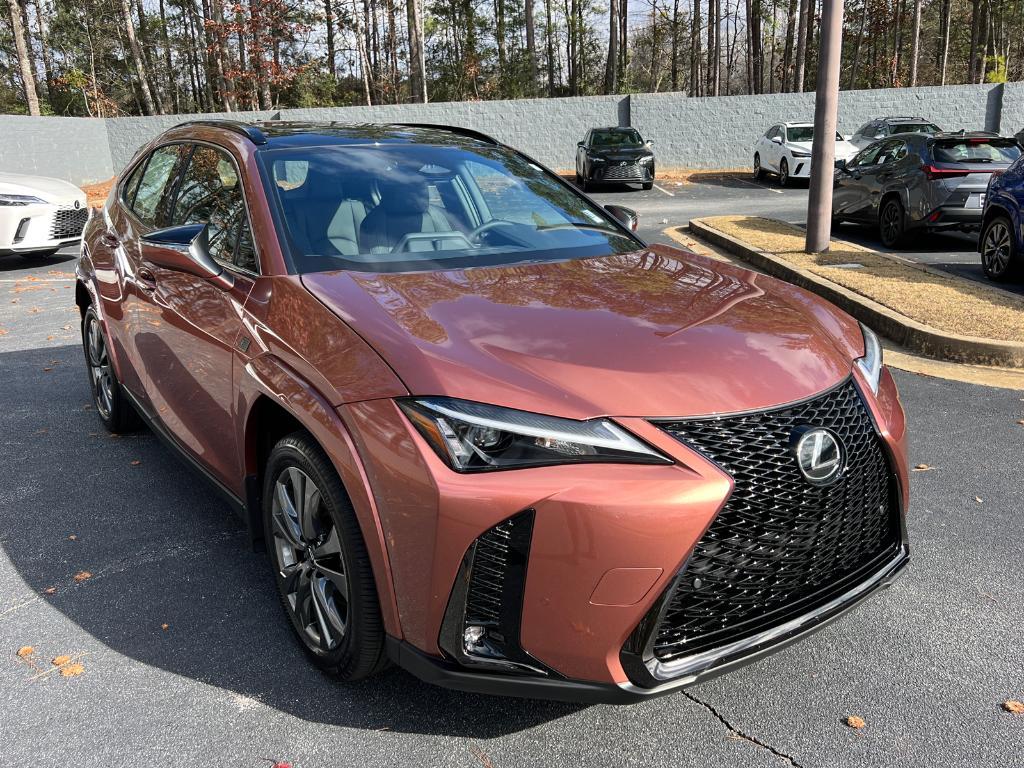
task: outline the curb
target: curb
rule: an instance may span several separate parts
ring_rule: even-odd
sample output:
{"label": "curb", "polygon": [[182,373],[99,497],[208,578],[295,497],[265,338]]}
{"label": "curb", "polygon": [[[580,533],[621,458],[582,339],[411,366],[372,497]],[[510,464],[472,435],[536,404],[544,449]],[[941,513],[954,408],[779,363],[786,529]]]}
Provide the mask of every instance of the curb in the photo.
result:
{"label": "curb", "polygon": [[870,299],[832,282],[787,263],[771,254],[757,250],[744,242],[723,233],[698,218],[689,220],[689,231],[723,248],[770,275],[777,277],[822,296],[898,345],[926,357],[953,362],[1024,369],[1024,343],[1004,341],[946,333],[906,317]]}

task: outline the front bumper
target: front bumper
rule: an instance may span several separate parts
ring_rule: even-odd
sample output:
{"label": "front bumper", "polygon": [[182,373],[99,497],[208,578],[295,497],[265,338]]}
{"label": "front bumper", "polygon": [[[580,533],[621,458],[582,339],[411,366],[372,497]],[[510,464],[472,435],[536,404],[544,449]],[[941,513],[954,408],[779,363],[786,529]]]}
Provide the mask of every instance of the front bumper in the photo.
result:
{"label": "front bumper", "polygon": [[[453,689],[506,695],[623,704],[664,694],[735,669],[811,634],[893,581],[909,560],[904,527],[891,558],[826,601],[764,631],[712,649],[695,668],[670,679],[648,679],[627,667],[626,643],[669,588],[734,489],[728,474],[649,423],[639,419],[619,419],[628,429],[678,461],[674,466],[580,465],[466,476],[453,473],[443,465],[390,401],[377,400],[344,407],[379,505],[383,538],[387,546],[402,637],[389,640],[391,659],[422,679]],[[464,561],[484,534],[527,509],[532,515],[530,543],[514,634],[526,662],[516,671],[466,663],[452,647],[461,638],[462,624],[452,630],[451,605],[463,605],[459,590],[468,580]],[[878,398],[866,403],[891,459],[901,511],[906,503],[905,427],[894,385],[886,371]]]}
{"label": "front bumper", "polygon": [[596,182],[621,183],[640,183],[654,181],[654,164],[636,163],[609,162],[593,165],[590,179]]}
{"label": "front bumper", "polygon": [[90,212],[82,199],[75,208],[74,202],[55,204],[35,204],[24,206],[0,206],[0,253],[31,253],[39,251],[47,251],[79,243]]}

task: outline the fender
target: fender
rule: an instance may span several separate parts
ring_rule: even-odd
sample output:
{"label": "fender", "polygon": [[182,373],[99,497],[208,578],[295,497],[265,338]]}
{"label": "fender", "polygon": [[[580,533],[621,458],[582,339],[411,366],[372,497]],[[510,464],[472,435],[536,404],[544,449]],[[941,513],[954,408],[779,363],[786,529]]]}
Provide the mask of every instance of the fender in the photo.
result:
{"label": "fender", "polygon": [[[237,440],[242,452],[241,461],[246,477],[254,480],[258,476],[256,435],[249,428],[253,408],[261,395],[270,398],[308,431],[324,450],[338,473],[352,503],[369,555],[379,597],[385,630],[391,636],[401,638],[402,634],[386,542],[379,514],[367,474],[355,448],[350,432],[338,413],[324,396],[281,359],[271,355],[261,355],[246,362],[237,383],[239,412],[245,412],[245,420],[239,420]],[[255,497],[249,500],[250,531],[262,531],[262,487],[257,487]],[[251,519],[252,515],[258,516],[256,522]]]}
{"label": "fender", "polygon": [[120,353],[120,349],[116,344],[112,344],[105,309],[99,295],[95,282],[95,273],[87,246],[83,242],[82,251],[76,265],[76,303],[80,310],[80,314],[84,317],[86,306],[79,301],[77,286],[81,287],[87,295],[89,300],[88,305],[93,307],[99,319],[101,329],[106,340],[107,352],[112,361],[115,374],[119,382],[123,380],[123,365]]}

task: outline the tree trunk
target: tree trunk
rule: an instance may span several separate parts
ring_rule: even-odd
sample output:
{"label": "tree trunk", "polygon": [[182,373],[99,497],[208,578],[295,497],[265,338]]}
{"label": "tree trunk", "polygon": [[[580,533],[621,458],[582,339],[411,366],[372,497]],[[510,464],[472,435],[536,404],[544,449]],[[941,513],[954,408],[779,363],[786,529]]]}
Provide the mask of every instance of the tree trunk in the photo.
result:
{"label": "tree trunk", "polygon": [[213,73],[222,102],[226,111],[231,112],[237,110],[237,85],[234,77],[229,75],[229,66],[224,52],[225,28],[222,0],[210,0],[210,12],[213,22],[214,38],[211,42],[209,35],[207,37],[208,46],[211,50],[210,55]]}
{"label": "tree trunk", "polygon": [[537,56],[535,30],[534,7],[534,0],[525,0],[526,48],[527,46],[527,62],[529,86],[527,92],[528,97],[536,95],[537,85]]}
{"label": "tree trunk", "polygon": [[860,18],[858,30],[854,45],[853,57],[847,89],[855,89],[859,72],[860,55],[867,13],[866,2],[862,4],[860,11]]}
{"label": "tree trunk", "polygon": [[507,49],[505,31],[505,11],[504,0],[495,0],[494,4],[495,16],[495,40],[497,49],[498,63],[498,67],[497,71],[499,88],[499,95],[505,96],[505,85],[507,74]]}
{"label": "tree trunk", "polygon": [[919,50],[920,27],[922,7],[922,0],[914,0],[914,5],[912,25],[912,31],[910,73],[910,87],[916,87],[917,81]]}
{"label": "tree trunk", "polygon": [[678,59],[679,37],[679,0],[673,0],[673,8],[671,38],[671,85],[673,93],[678,91]]}
{"label": "tree trunk", "polygon": [[979,57],[978,69],[976,82],[980,84],[984,83],[987,65],[987,54],[989,43],[990,22],[989,22],[991,13],[990,0],[984,0],[984,4],[982,7],[982,15],[980,27],[979,43],[978,47]]}
{"label": "tree trunk", "polygon": [[8,0],[9,13],[22,82],[25,96],[30,116],[40,116],[40,110],[34,75],[32,68],[21,9],[18,0]]}
{"label": "tree trunk", "polygon": [[334,21],[333,0],[324,0],[325,21],[327,52],[327,64],[328,72],[332,79],[336,77],[337,73],[336,50],[335,46],[334,29],[335,25]]}
{"label": "tree trunk", "polygon": [[154,96],[160,113],[165,114],[171,111],[171,107],[166,98],[166,94],[162,93],[155,78],[155,69],[152,56],[153,46],[148,38],[147,25],[142,0],[137,0],[136,6],[139,22],[139,34],[144,63],[145,63],[150,91]]}
{"label": "tree trunk", "polygon": [[617,0],[610,0],[609,11],[609,35],[608,52],[605,75],[604,92],[611,95],[617,91],[618,47],[618,23],[619,13]]}
{"label": "tree trunk", "polygon": [[546,25],[545,29],[546,35],[546,55],[547,61],[548,97],[554,97],[555,93],[554,62],[554,45],[553,38],[554,32],[552,18],[551,0],[545,0]]}
{"label": "tree trunk", "polygon": [[173,67],[172,57],[168,31],[166,12],[165,5],[165,0],[159,0],[159,11],[161,22],[160,31],[161,41],[163,49],[164,59],[170,94],[171,104],[174,113],[180,113],[181,111],[176,74]]}
{"label": "tree trunk", "polygon": [[413,101],[421,103],[428,103],[428,94],[425,73],[425,53],[423,41],[423,22],[421,0],[407,0],[407,15],[409,38],[410,80]]}
{"label": "tree trunk", "polygon": [[796,19],[798,8],[798,0],[789,0],[787,12],[784,51],[783,55],[782,70],[780,81],[781,86],[780,90],[784,91],[788,89],[791,81],[790,76],[793,60]]}
{"label": "tree trunk", "polygon": [[950,34],[951,12],[951,0],[943,0],[942,15],[943,25],[942,36],[940,71],[940,85],[946,85],[946,80]]}
{"label": "tree trunk", "polygon": [[135,32],[132,14],[129,0],[121,0],[121,15],[134,64],[140,90],[142,94],[143,106],[146,115],[153,115],[157,110],[148,83],[148,79],[141,49]]}
{"label": "tree trunk", "polygon": [[693,0],[690,36],[690,84],[689,95],[695,97],[702,95],[702,56],[703,58],[701,32],[701,13],[700,0]]}
{"label": "tree trunk", "polygon": [[36,0],[35,4],[36,16],[37,30],[42,52],[47,93],[49,95],[54,76],[53,61],[49,43],[49,29],[47,19],[50,11],[45,5],[44,0]]}
{"label": "tree trunk", "polygon": [[[372,106],[371,84],[370,79],[368,54],[366,50],[364,33],[360,24],[360,15],[356,0],[352,0],[353,16],[355,29],[354,29],[365,101],[367,106]],[[410,23],[410,30],[414,29],[414,24]],[[414,0],[407,0],[411,5]],[[413,46],[410,40],[410,48]],[[410,55],[411,60],[414,57]]]}
{"label": "tree trunk", "polygon": [[793,90],[798,93],[802,93],[804,89],[806,60],[806,53],[809,23],[809,12],[810,0],[799,0],[799,11],[797,27],[797,38],[795,54],[795,66],[793,82]]}
{"label": "tree trunk", "polygon": [[968,67],[967,82],[971,83],[976,82],[978,66],[978,44],[979,40],[981,9],[982,9],[981,0],[972,0],[970,45]]}

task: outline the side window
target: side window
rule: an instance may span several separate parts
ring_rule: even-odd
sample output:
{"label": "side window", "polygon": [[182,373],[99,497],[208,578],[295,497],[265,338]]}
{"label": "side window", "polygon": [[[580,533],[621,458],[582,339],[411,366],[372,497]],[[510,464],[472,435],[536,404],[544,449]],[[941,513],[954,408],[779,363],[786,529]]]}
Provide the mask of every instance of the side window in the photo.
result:
{"label": "side window", "polygon": [[873,144],[856,155],[848,167],[865,167],[874,164],[882,146],[881,144]]}
{"label": "side window", "polygon": [[122,203],[131,209],[146,167],[146,160],[142,160],[135,168],[122,187],[121,196]]}
{"label": "side window", "polygon": [[905,142],[898,140],[891,140],[882,143],[880,149],[878,156],[875,161],[875,164],[879,165],[892,163],[906,156],[906,147]]}
{"label": "side window", "polygon": [[235,165],[226,153],[208,146],[196,146],[183,177],[174,205],[171,221],[174,226],[187,224],[208,223],[210,254],[219,261],[257,273],[258,268],[239,178]]}
{"label": "side window", "polygon": [[160,148],[153,152],[147,163],[134,196],[131,208],[142,221],[152,226],[158,223],[158,207],[174,177],[181,149],[181,145],[173,145]]}

